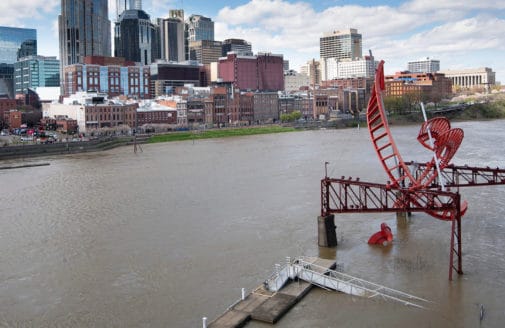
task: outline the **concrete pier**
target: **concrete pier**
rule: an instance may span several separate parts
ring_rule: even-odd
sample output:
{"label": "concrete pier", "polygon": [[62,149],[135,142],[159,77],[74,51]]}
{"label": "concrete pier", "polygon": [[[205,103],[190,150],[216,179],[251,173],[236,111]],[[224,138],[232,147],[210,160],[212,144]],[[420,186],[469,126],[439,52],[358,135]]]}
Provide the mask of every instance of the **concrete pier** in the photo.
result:
{"label": "concrete pier", "polygon": [[327,216],[318,216],[318,245],[321,247],[333,247],[337,246],[336,227],[334,221],[334,215],[329,215]]}

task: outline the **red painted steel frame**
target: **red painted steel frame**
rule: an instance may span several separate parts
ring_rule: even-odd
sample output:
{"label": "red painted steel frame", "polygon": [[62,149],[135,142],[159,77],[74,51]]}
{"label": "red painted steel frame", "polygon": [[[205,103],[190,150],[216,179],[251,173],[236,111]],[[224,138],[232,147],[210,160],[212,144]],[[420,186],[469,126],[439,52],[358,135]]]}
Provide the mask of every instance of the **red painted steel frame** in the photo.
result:
{"label": "red painted steel frame", "polygon": [[[462,275],[461,238],[461,199],[459,193],[425,189],[416,191],[406,188],[398,188],[391,185],[378,184],[343,178],[337,179],[327,177],[321,180],[321,216],[340,213],[363,213],[386,212],[439,212],[450,213],[449,217],[453,218],[451,226],[449,280],[452,280],[452,274],[453,270]],[[456,265],[453,263],[457,260]]]}
{"label": "red painted steel frame", "polygon": [[426,163],[404,162],[395,143],[387,122],[387,116],[381,95],[385,89],[383,61],[381,61],[376,71],[375,81],[367,110],[367,118],[368,128],[373,145],[380,161],[390,180],[387,185],[363,182],[349,178],[333,179],[326,176],[321,182],[321,216],[337,213],[366,212],[424,212],[438,219],[451,221],[451,244],[449,274],[449,280],[452,280],[452,271],[462,274],[461,218],[467,209],[466,201],[462,203],[458,192],[442,191],[438,176],[437,163],[446,188],[457,187],[505,184],[505,170],[463,166],[455,166],[449,163],[462,142],[464,134],[462,130],[451,128],[448,119],[441,117],[433,118],[423,123],[417,139],[422,145],[434,152],[433,159]]}

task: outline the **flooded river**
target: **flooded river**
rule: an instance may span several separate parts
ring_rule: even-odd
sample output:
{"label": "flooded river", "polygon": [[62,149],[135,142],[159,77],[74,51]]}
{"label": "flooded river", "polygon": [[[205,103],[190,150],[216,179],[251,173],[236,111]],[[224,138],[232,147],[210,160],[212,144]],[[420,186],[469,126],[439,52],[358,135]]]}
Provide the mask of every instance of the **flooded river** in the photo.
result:
{"label": "flooded river", "polygon": [[[366,300],[315,288],[275,326],[284,327],[500,327],[505,321],[505,213],[505,186],[464,188],[461,196],[470,203],[463,221],[463,274],[448,282],[450,223],[436,220],[422,213],[414,213],[406,226],[398,226],[394,214],[336,215],[338,247],[334,249],[317,248],[317,216],[320,210],[320,180],[324,174],[324,162],[329,161],[328,175],[360,177],[362,181],[385,182],[386,177],[372,147],[366,128],[343,130],[324,130],[147,145],[142,145],[143,152],[134,154],[131,147],[117,148],[106,152],[10,161],[2,163],[49,162],[49,166],[0,170],[0,327],[201,327],[202,317],[215,318],[239,297],[242,286],[248,291],[262,283],[285,258],[303,255],[335,258],[340,267],[347,273],[430,300],[429,310],[422,310],[380,300]],[[464,129],[465,137],[453,163],[505,168],[503,120],[485,122],[469,122],[453,124]],[[393,134],[405,160],[429,161],[430,156],[416,140],[419,127],[393,127]],[[379,230],[382,222],[388,223],[394,234],[394,244],[388,248],[372,247],[366,243],[370,235]],[[251,322],[248,327],[271,326]],[[485,311],[480,320],[481,303]]]}

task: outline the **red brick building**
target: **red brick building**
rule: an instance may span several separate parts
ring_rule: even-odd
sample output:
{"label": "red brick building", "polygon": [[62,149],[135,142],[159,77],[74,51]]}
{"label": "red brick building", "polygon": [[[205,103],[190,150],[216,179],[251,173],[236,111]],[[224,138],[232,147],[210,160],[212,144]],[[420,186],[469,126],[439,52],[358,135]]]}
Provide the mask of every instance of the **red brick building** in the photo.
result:
{"label": "red brick building", "polygon": [[116,57],[96,56],[85,56],[84,59],[84,64],[94,65],[105,66],[123,66],[121,67],[135,66],[135,62],[129,61],[122,57]]}
{"label": "red brick building", "polygon": [[77,120],[71,119],[64,116],[60,116],[55,118],[42,118],[40,121],[40,125],[43,129],[48,130],[52,130],[64,133],[72,134],[78,132],[78,127]]}
{"label": "red brick building", "polygon": [[239,99],[238,116],[238,121],[242,122],[246,122],[250,125],[254,120],[254,95],[251,91],[246,93],[241,93],[239,97],[236,97]]}
{"label": "red brick building", "polygon": [[323,81],[321,83],[321,89],[330,88],[355,89],[365,89],[366,95],[371,95],[371,89],[374,83],[374,79],[372,78],[358,77],[360,78],[352,78],[338,79]]}
{"label": "red brick building", "polygon": [[13,129],[20,128],[23,122],[22,121],[22,112],[14,109],[12,110],[4,111],[3,115],[5,124],[11,129]]}
{"label": "red brick building", "polygon": [[[222,87],[218,87],[216,88],[212,88],[210,96],[204,101],[205,121],[207,123],[217,124],[222,126],[231,123],[233,120],[233,103],[228,97],[226,88]],[[188,101],[188,117],[189,115],[190,107]]]}
{"label": "red brick building", "polygon": [[13,110],[17,108],[17,103],[16,99],[4,98],[0,98],[0,129],[4,127],[4,126],[8,126],[8,119],[5,115],[8,111]]}
{"label": "red brick building", "polygon": [[254,122],[262,123],[268,123],[277,122],[279,119],[279,100],[277,92],[258,92],[253,95]]}
{"label": "red brick building", "polygon": [[177,110],[166,107],[165,109],[157,108],[150,110],[137,110],[137,123],[139,127],[145,124],[177,124]]}
{"label": "red brick building", "polygon": [[261,54],[257,56],[240,56],[235,53],[231,52],[224,58],[219,58],[218,69],[218,77],[225,83],[231,83],[236,88],[241,90],[262,91],[280,91],[284,89],[283,55]]}
{"label": "red brick building", "polygon": [[452,80],[443,74],[435,73],[421,73],[397,72],[395,75],[385,76],[386,92],[386,96],[400,97],[407,95],[412,96],[414,101],[438,102],[442,99],[452,96]]}
{"label": "red brick building", "polygon": [[258,90],[273,91],[280,91],[284,90],[284,61],[282,55],[275,55],[267,53],[261,53],[257,55],[258,73]]}
{"label": "red brick building", "polygon": [[97,129],[107,127],[115,127],[123,125],[127,125],[130,127],[136,127],[136,118],[138,103],[132,104],[108,104],[88,105],[84,106],[86,130],[91,129]]}

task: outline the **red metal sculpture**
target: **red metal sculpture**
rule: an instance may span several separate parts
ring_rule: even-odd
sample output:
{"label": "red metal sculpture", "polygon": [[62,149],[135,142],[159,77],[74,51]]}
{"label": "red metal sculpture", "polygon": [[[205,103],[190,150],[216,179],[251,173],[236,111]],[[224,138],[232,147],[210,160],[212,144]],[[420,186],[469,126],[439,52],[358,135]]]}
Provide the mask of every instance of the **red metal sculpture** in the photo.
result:
{"label": "red metal sculpture", "polygon": [[[368,128],[372,142],[381,163],[391,181],[391,186],[395,188],[406,187],[414,192],[409,199],[398,199],[398,206],[404,206],[406,202],[417,203],[418,195],[414,191],[430,187],[438,176],[438,172],[447,167],[462,142],[464,134],[462,129],[456,128],[451,128],[448,119],[441,117],[433,118],[423,123],[417,139],[425,147],[434,152],[433,158],[429,161],[420,175],[414,177],[409,168],[403,160],[399,152],[389,128],[382,98],[382,93],[385,88],[384,79],[383,60],[378,65],[374,86],[368,106],[367,113]],[[456,213],[444,211],[435,212],[427,209],[427,213],[441,220],[454,220]],[[467,207],[466,202],[463,202],[461,210],[463,215]]]}
{"label": "red metal sculpture", "polygon": [[387,245],[393,240],[393,236],[392,232],[390,228],[386,223],[382,223],[381,226],[381,230],[377,232],[370,237],[368,241],[368,244],[373,244],[386,246]]}
{"label": "red metal sculpture", "polygon": [[[425,163],[404,162],[395,143],[388,125],[387,118],[382,98],[382,94],[385,89],[383,61],[381,61],[376,71],[375,82],[367,110],[367,122],[371,139],[379,159],[390,180],[387,184],[379,184],[344,178],[337,179],[326,176],[321,181],[321,217],[329,217],[335,213],[409,212],[424,212],[438,219],[451,222],[449,280],[452,280],[452,271],[462,274],[461,219],[467,208],[467,203],[461,200],[459,192],[449,191],[450,187],[463,187],[505,184],[505,170],[497,168],[460,166],[449,164],[465,136],[460,128],[451,128],[449,121],[442,117],[433,118],[424,122],[417,137],[420,144],[433,152],[433,157]],[[374,239],[379,240],[383,234],[387,241],[388,235],[385,226]]]}

